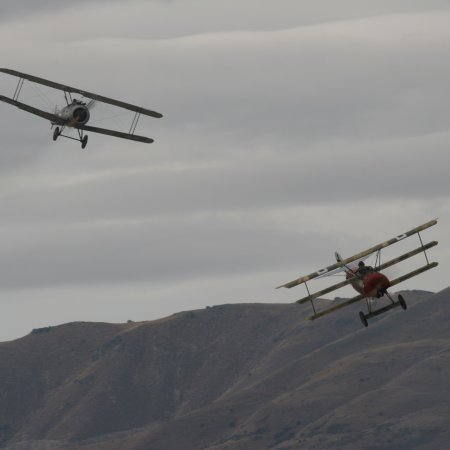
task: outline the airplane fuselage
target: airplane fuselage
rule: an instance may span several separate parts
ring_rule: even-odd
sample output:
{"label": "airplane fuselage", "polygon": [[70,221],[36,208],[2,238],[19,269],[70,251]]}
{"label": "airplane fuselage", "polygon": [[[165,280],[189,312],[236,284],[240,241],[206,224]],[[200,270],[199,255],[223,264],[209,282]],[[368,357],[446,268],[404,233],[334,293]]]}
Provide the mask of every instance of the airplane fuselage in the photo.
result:
{"label": "airplane fuselage", "polygon": [[374,271],[369,272],[366,274],[361,276],[358,272],[357,267],[356,269],[346,270],[346,278],[349,279],[355,278],[351,283],[352,287],[358,292],[365,295],[366,297],[373,298],[382,296],[384,291],[390,286],[389,280],[385,275],[380,272]]}
{"label": "airplane fuselage", "polygon": [[89,120],[90,116],[90,112],[85,103],[84,103],[75,99],[72,103],[58,111],[56,113],[57,116],[64,120],[66,125],[72,127],[78,125],[82,125],[86,124]]}
{"label": "airplane fuselage", "polygon": [[[361,273],[358,267],[349,267],[347,265],[345,271],[346,279],[352,280],[351,284],[354,289],[361,294],[363,294],[367,297],[372,298],[379,297],[390,285],[389,279],[383,274],[372,269],[369,271]],[[337,251],[335,255],[337,262],[344,260]]]}

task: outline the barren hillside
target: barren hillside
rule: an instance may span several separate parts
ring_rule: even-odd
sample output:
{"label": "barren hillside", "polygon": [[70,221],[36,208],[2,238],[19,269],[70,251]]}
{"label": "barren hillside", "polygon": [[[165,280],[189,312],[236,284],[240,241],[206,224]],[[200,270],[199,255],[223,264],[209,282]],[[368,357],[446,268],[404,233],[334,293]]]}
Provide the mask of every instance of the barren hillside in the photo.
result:
{"label": "barren hillside", "polygon": [[304,321],[310,310],[295,304],[233,304],[180,313],[157,321],[121,324],[73,323],[34,331],[24,338],[0,344],[0,445],[10,450],[104,450],[293,449],[447,449],[450,441],[450,384],[448,380],[450,365],[450,292],[450,288],[435,294],[418,291],[405,291],[408,311],[394,310],[372,321],[367,329],[362,327],[357,316],[359,305],[314,322]]}

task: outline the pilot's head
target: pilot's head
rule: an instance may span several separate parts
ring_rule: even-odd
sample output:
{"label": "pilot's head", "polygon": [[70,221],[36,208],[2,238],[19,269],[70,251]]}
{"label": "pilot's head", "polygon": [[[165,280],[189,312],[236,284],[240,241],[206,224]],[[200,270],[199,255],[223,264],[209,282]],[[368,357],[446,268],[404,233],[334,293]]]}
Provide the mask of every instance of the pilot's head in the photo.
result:
{"label": "pilot's head", "polygon": [[365,266],[364,262],[362,261],[361,260],[358,264],[358,265],[360,268]]}

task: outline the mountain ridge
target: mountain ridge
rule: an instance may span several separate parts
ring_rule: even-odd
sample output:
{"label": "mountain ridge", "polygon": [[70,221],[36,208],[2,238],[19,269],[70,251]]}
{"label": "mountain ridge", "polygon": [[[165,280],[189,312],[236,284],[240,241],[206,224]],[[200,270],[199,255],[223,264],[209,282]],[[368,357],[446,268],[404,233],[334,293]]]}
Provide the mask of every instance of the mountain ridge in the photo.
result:
{"label": "mountain ridge", "polygon": [[8,450],[137,449],[269,449],[386,448],[398,449],[445,448],[450,436],[446,426],[450,417],[450,391],[445,374],[450,367],[450,333],[448,329],[450,288],[435,294],[422,291],[404,291],[409,310],[393,310],[371,321],[367,329],[362,327],[357,316],[358,305],[317,321],[306,321],[309,310],[294,304],[230,304],[183,312],[155,321],[120,324],[77,322],[36,330],[21,339],[0,344],[0,443]]}

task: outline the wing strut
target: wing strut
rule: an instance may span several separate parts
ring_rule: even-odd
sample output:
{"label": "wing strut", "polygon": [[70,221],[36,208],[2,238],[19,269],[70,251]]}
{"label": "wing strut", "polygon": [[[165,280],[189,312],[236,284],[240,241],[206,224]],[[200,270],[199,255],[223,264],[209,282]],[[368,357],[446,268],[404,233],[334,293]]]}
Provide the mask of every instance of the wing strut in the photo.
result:
{"label": "wing strut", "polygon": [[313,300],[315,297],[311,295],[308,287],[307,282],[304,282],[305,286],[308,293],[308,297],[307,297],[310,301],[314,314],[315,316],[316,314],[316,310],[314,305],[314,301]]}
{"label": "wing strut", "polygon": [[25,80],[23,79],[25,78],[20,78],[16,87],[15,91],[13,95],[13,100],[17,101],[22,88]]}
{"label": "wing strut", "polygon": [[136,129],[140,116],[140,112],[135,112],[131,126],[129,132],[130,135],[134,135],[134,133]]}
{"label": "wing strut", "polygon": [[424,253],[427,264],[429,264],[429,261],[427,256],[426,249],[424,245],[421,237],[420,232],[417,233],[420,241],[423,252]]}

